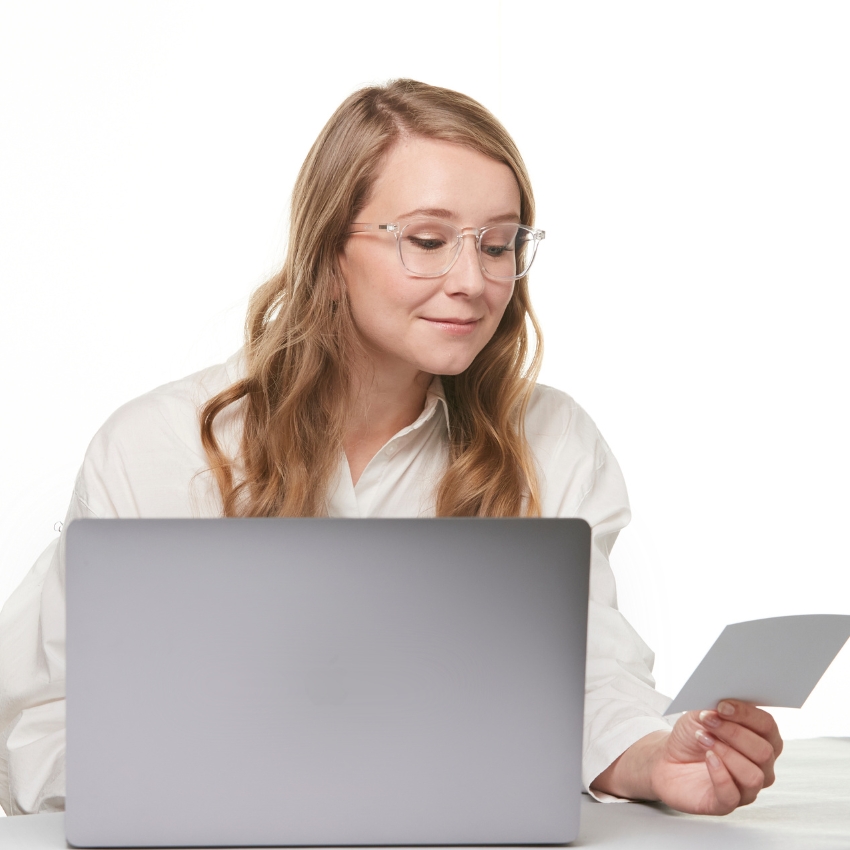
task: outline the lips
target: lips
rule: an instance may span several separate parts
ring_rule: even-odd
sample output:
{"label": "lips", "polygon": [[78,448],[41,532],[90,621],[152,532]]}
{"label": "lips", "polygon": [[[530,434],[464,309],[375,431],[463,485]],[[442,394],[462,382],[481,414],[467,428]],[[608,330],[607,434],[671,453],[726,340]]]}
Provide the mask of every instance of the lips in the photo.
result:
{"label": "lips", "polygon": [[474,333],[479,323],[480,319],[470,318],[460,318],[456,317],[446,318],[437,318],[423,317],[423,320],[427,322],[431,327],[443,333],[452,336],[460,337],[470,335]]}
{"label": "lips", "polygon": [[424,317],[427,321],[444,324],[450,324],[463,325],[475,323],[479,320],[475,318],[461,319],[463,318],[440,318]]}

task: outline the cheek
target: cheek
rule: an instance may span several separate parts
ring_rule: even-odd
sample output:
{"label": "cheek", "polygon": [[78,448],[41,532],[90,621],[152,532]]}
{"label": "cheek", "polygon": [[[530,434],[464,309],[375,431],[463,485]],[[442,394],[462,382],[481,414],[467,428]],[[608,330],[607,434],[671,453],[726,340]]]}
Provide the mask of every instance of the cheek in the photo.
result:
{"label": "cheek", "polygon": [[489,301],[491,313],[499,319],[500,321],[511,300],[514,290],[513,284],[501,286],[497,289],[490,290],[490,297]]}
{"label": "cheek", "polygon": [[404,338],[409,330],[409,318],[418,305],[415,289],[411,288],[397,267],[397,263],[392,263],[372,260],[368,264],[351,261],[343,264],[344,282],[352,316],[357,327],[367,338],[387,340]]}
{"label": "cheek", "polygon": [[409,317],[434,295],[432,288],[422,285],[422,280],[411,280],[397,262],[384,261],[370,264],[367,270],[363,269],[357,279],[353,281],[354,296],[358,298],[362,304],[388,318]]}
{"label": "cheek", "polygon": [[356,317],[363,319],[368,317],[371,322],[385,320],[410,310],[409,295],[396,279],[396,276],[384,270],[372,267],[368,275],[352,280],[348,284],[348,293],[352,311]]}

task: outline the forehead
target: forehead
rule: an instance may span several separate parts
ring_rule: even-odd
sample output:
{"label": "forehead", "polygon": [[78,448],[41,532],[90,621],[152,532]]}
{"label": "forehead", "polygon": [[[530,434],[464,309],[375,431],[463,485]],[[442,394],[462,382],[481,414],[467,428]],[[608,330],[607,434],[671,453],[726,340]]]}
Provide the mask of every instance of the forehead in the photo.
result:
{"label": "forehead", "polygon": [[463,226],[478,226],[492,220],[510,215],[520,218],[520,191],[515,177],[509,166],[472,149],[448,142],[415,137],[401,140],[388,152],[380,169],[369,200],[359,218],[372,221],[391,221],[418,210],[443,210],[454,223]]}

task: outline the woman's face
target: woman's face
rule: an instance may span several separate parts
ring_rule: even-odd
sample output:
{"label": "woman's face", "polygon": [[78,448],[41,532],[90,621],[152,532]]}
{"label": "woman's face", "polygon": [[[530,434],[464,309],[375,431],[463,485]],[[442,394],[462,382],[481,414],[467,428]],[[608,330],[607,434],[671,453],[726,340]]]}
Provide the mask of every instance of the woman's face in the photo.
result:
{"label": "woman's face", "polygon": [[[414,277],[400,262],[395,235],[383,231],[351,235],[339,260],[354,320],[378,371],[405,381],[420,373],[454,375],[464,371],[492,337],[513,293],[513,281],[493,280],[482,273],[473,235],[464,238],[462,251],[450,271],[437,278]],[[388,154],[367,204],[357,217],[358,222],[378,224],[405,223],[413,218],[438,218],[461,230],[507,220],[520,223],[520,192],[511,168],[471,149],[447,142],[415,137],[399,142]]]}

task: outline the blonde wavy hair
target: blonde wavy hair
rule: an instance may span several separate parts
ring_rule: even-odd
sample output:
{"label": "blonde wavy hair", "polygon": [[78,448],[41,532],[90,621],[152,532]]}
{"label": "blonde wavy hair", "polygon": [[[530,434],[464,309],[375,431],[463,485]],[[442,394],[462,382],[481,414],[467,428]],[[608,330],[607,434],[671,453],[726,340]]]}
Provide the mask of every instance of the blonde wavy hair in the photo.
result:
{"label": "blonde wavy hair", "polygon": [[[463,94],[411,80],[395,80],[386,85],[363,88],[346,99],[329,120],[312,147],[300,171],[292,195],[288,249],[283,268],[252,295],[246,322],[246,376],[209,400],[200,411],[201,439],[223,500],[224,516],[318,516],[326,514],[326,495],[340,460],[348,413],[351,363],[363,352],[338,264],[351,225],[366,202],[388,151],[400,138],[413,136],[441,140],[465,146],[511,167],[520,189],[522,224],[534,225],[534,203],[529,177],[517,147],[505,129],[487,109]],[[441,376],[449,413],[449,463],[435,494],[437,516],[515,516],[540,514],[539,486],[533,458],[523,431],[524,416],[541,362],[540,330],[529,301],[527,278],[517,280],[514,292],[494,336],[462,374]],[[226,456],[212,428],[218,414],[237,402],[243,426],[238,457]]]}

